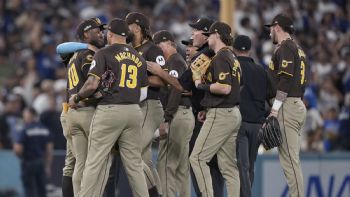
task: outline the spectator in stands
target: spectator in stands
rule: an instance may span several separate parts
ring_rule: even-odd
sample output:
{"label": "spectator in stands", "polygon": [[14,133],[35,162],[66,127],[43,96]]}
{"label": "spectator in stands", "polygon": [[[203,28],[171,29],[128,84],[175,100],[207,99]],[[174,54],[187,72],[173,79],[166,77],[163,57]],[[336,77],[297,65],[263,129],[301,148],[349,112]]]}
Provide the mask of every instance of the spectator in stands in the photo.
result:
{"label": "spectator in stands", "polygon": [[337,110],[334,108],[329,108],[324,114],[324,131],[323,135],[324,143],[324,148],[325,152],[329,152],[337,149],[339,144],[338,145],[339,135],[339,131],[338,133],[339,127],[338,113]]}
{"label": "spectator in stands", "polygon": [[302,136],[304,140],[303,141],[302,146],[301,144],[302,151],[306,151],[321,152],[323,151],[323,143],[322,139],[323,127],[323,120],[320,113],[317,109],[317,98],[316,96],[311,89],[312,88],[306,88],[305,94],[303,100],[307,109],[307,113],[305,123],[303,129]]}
{"label": "spectator in stands", "polygon": [[5,99],[4,113],[0,116],[0,148],[7,149],[12,149],[12,145],[14,141],[15,138],[23,127],[23,124],[21,116],[21,112],[22,104],[20,95],[10,94]]}
{"label": "spectator in stands", "polygon": [[340,150],[349,151],[350,151],[350,93],[347,93],[345,97],[345,104],[342,109],[340,114],[339,115],[339,146]]}
{"label": "spectator in stands", "polygon": [[41,122],[49,131],[52,136],[53,139],[52,139],[54,146],[55,149],[65,149],[66,145],[66,141],[62,133],[63,133],[62,127],[60,121],[60,116],[61,112],[56,109],[56,101],[55,97],[49,97],[48,100],[48,109],[47,109],[41,113],[39,117]]}

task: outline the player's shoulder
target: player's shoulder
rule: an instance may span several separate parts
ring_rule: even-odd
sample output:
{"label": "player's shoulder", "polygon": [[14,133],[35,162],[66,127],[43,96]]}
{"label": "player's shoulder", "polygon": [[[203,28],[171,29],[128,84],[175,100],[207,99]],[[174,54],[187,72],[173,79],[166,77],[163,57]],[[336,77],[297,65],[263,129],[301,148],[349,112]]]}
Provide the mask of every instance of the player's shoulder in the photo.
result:
{"label": "player's shoulder", "polygon": [[114,45],[110,45],[105,47],[104,47],[95,52],[95,56],[100,56],[105,54],[112,50],[113,46]]}
{"label": "player's shoulder", "polygon": [[215,59],[217,61],[230,60],[237,59],[237,58],[231,49],[227,47],[220,49],[214,57],[213,60]]}
{"label": "player's shoulder", "polygon": [[280,53],[287,52],[297,53],[298,49],[298,45],[296,44],[294,40],[290,39],[286,39],[288,40],[283,41],[277,51]]}
{"label": "player's shoulder", "polygon": [[187,64],[182,55],[178,53],[176,53],[169,57],[168,61],[167,59],[167,64],[173,64],[174,66],[185,67],[186,67]]}
{"label": "player's shoulder", "polygon": [[230,47],[225,47],[223,48],[219,51],[219,53],[220,55],[230,57],[235,57],[234,53],[233,53],[232,49],[228,48]]}
{"label": "player's shoulder", "polygon": [[169,57],[169,60],[174,61],[180,61],[180,62],[184,61],[185,62],[184,58],[183,57],[180,53],[176,53]]}
{"label": "player's shoulder", "polygon": [[147,51],[151,53],[163,55],[162,49],[158,46],[152,42],[150,41],[148,42],[147,42],[149,46],[148,45],[148,49]]}
{"label": "player's shoulder", "polygon": [[84,60],[90,61],[91,62],[95,53],[94,51],[87,49],[83,50],[82,50],[78,52],[78,58]]}
{"label": "player's shoulder", "polygon": [[84,58],[88,56],[92,56],[96,53],[95,52],[89,49],[83,49],[85,50],[81,50],[77,52],[77,57],[80,58]]}

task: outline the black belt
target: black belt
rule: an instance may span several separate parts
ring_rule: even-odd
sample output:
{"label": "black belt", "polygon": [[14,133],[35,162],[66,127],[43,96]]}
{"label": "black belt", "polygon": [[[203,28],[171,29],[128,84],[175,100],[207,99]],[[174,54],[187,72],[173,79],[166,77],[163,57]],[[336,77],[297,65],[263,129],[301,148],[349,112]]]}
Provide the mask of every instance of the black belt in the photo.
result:
{"label": "black belt", "polygon": [[185,106],[189,107],[188,108],[192,106],[192,103],[190,97],[181,97],[181,100],[179,105]]}
{"label": "black belt", "polygon": [[179,105],[179,108],[188,109],[192,108],[190,107],[192,106],[183,105]]}

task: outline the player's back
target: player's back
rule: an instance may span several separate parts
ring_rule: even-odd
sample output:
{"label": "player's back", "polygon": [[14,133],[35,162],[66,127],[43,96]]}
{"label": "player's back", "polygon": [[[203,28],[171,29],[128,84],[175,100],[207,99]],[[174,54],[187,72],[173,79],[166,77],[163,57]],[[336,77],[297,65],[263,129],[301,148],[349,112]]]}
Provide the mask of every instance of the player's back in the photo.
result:
{"label": "player's back", "polygon": [[112,71],[114,75],[115,79],[110,90],[111,94],[106,94],[99,104],[138,104],[140,96],[140,88],[148,85],[147,74],[147,67],[145,60],[138,53],[138,52],[131,47],[127,45],[121,44],[113,44],[97,52],[95,56],[96,64],[91,66],[93,70],[96,65],[96,70],[97,69],[104,69],[104,71],[99,73],[104,73],[107,69]]}

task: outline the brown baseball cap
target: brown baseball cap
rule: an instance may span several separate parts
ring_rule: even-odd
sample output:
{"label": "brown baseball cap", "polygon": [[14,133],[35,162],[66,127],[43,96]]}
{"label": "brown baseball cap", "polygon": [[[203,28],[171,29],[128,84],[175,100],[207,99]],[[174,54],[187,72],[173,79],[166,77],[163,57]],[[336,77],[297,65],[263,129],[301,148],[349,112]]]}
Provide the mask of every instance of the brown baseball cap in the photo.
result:
{"label": "brown baseball cap", "polygon": [[202,33],[204,35],[209,36],[210,34],[217,33],[220,35],[227,35],[232,37],[231,28],[229,25],[223,22],[216,22],[214,23],[213,23],[210,27],[209,31]]}
{"label": "brown baseball cap", "polygon": [[156,32],[153,36],[153,41],[155,44],[159,44],[161,42],[170,41],[174,42],[174,38],[172,34],[168,31],[164,30],[163,30]]}
{"label": "brown baseball cap", "polygon": [[193,44],[193,39],[189,38],[191,39],[183,40],[182,39],[181,43],[186,46],[192,46]]}
{"label": "brown baseball cap", "polygon": [[235,39],[233,43],[233,48],[241,51],[249,51],[251,48],[251,40],[248,36],[244,35],[238,35]]}
{"label": "brown baseball cap", "polygon": [[126,16],[125,20],[128,25],[132,24],[136,24],[143,28],[149,29],[150,27],[150,22],[146,16],[144,14],[136,12],[132,12],[130,13]]}
{"label": "brown baseball cap", "polygon": [[214,23],[214,21],[208,18],[204,17],[199,19],[194,23],[189,24],[189,26],[195,29],[205,31],[203,32],[207,32],[212,24]]}
{"label": "brown baseball cap", "polygon": [[280,26],[287,32],[291,34],[294,32],[294,28],[293,21],[287,16],[283,14],[278,14],[278,15],[274,17],[271,23],[269,24],[263,25],[266,27],[270,27],[275,25],[279,25]]}
{"label": "brown baseball cap", "polygon": [[77,29],[76,34],[80,39],[83,39],[84,32],[86,32],[92,29],[99,28],[102,30],[104,30],[106,26],[106,24],[102,24],[99,18],[90,18],[90,19],[82,21],[79,25]]}
{"label": "brown baseball cap", "polygon": [[107,27],[107,29],[113,33],[114,33],[121,36],[127,36],[129,32],[129,29],[127,24],[124,20],[117,18],[115,18],[111,20]]}

